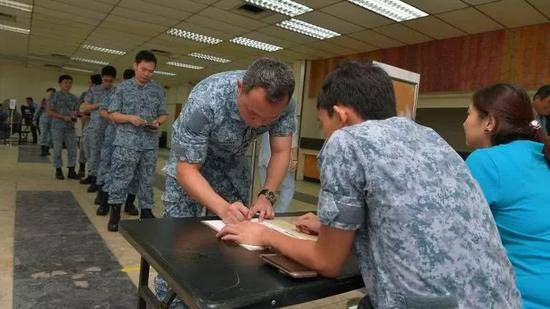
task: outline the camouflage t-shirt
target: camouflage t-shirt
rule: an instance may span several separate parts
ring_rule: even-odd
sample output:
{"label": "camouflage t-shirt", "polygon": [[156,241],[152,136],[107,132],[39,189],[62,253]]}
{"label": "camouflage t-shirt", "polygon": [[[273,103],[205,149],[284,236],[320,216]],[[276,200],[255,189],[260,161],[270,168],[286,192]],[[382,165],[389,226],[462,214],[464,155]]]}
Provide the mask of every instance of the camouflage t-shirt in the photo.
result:
{"label": "camouflage t-shirt", "polygon": [[437,133],[406,118],[396,117],[380,121],[368,121],[336,131],[326,142],[319,156],[319,165],[321,172],[321,190],[319,195],[318,214],[323,225],[345,230],[356,230],[354,246],[368,295],[375,308],[405,308],[428,299],[455,298],[460,308],[520,308],[520,298],[511,264],[507,258],[487,202],[462,159]]}

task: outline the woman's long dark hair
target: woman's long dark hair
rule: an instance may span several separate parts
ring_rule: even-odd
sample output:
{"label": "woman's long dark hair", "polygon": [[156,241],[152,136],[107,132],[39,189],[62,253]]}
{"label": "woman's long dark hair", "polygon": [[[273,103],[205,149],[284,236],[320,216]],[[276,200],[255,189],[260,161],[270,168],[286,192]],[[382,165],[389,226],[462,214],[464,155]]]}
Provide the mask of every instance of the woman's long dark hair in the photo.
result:
{"label": "woman's long dark hair", "polygon": [[495,121],[495,128],[492,137],[492,144],[497,145],[509,143],[516,140],[530,140],[540,142],[544,144],[543,151],[546,159],[550,162],[550,142],[544,130],[541,126],[533,125],[534,115],[531,105],[531,102],[526,92],[522,89],[514,85],[503,83],[499,83],[481,89],[476,92],[473,97],[473,104],[483,118],[489,115],[494,117]]}

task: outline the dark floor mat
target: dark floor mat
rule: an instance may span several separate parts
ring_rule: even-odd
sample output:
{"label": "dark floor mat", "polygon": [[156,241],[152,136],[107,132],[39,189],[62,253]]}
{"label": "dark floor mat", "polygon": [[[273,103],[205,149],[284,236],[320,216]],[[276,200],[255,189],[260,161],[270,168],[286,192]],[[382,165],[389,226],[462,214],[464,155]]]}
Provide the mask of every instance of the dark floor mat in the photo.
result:
{"label": "dark floor mat", "polygon": [[126,274],[121,271],[121,266],[107,247],[105,243],[80,207],[70,191],[17,191],[16,203],[14,253],[13,308],[133,308],[137,306],[136,288]]}
{"label": "dark floor mat", "polygon": [[44,157],[40,156],[41,150],[40,146],[36,145],[26,145],[22,146],[18,146],[18,162],[21,163],[50,163],[48,156]]}

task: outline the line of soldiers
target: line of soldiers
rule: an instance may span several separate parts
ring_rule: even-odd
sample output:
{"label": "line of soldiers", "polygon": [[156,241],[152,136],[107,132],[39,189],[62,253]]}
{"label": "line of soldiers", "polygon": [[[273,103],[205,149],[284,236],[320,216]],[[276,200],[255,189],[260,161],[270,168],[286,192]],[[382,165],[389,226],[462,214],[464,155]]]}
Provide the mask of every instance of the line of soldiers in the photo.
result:
{"label": "line of soldiers", "polygon": [[[81,179],[85,172],[85,166],[88,162],[88,177],[81,180],[82,184],[89,185],[87,191],[91,193],[97,192],[95,201],[99,206],[96,213],[100,216],[110,215],[108,226],[108,231],[118,231],[122,203],[125,203],[124,211],[131,215],[140,215],[140,218],[154,218],[151,210],[154,206],[153,189],[158,143],[158,128],[167,120],[167,115],[164,91],[161,86],[151,80],[157,61],[155,55],[149,51],[140,51],[135,58],[133,69],[124,71],[124,81],[117,86],[113,86],[117,72],[113,66],[105,66],[101,72],[101,82],[96,80],[85,94],[82,103],[70,90],[72,86],[72,77],[68,75],[59,76],[60,91],[53,93],[48,101],[48,115],[51,121],[51,132],[53,148],[53,163],[56,170],[56,179],[65,180],[62,169],[63,164],[61,155],[63,146],[67,148],[68,158],[67,166],[69,179]],[[75,170],[77,151],[77,140],[75,132],[75,123],[81,118],[83,129],[80,158],[80,169],[78,175]],[[139,199],[140,213],[133,204],[137,193]]]}

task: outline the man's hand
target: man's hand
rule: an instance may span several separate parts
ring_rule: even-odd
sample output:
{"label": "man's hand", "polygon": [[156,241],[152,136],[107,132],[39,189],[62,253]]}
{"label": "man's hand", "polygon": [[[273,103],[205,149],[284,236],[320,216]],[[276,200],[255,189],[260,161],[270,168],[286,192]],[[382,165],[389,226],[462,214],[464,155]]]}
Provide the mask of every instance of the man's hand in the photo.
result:
{"label": "man's hand", "polygon": [[72,121],[72,117],[68,116],[62,116],[62,120],[68,123],[71,123]]}
{"label": "man's hand", "polygon": [[228,224],[232,223],[236,223],[247,220],[249,214],[249,210],[245,205],[240,202],[241,201],[230,204],[223,212],[224,213],[219,214],[220,218],[222,219],[224,223]]}
{"label": "man's hand", "polygon": [[235,224],[228,224],[216,235],[223,240],[229,240],[234,241],[240,244],[266,246],[266,235],[269,231],[269,229],[263,225],[255,223],[249,221],[246,221]]}
{"label": "man's hand", "polygon": [[291,172],[295,172],[297,167],[297,162],[298,164],[297,160],[291,160],[289,164],[289,171]]}
{"label": "man's hand", "polygon": [[145,125],[146,121],[138,116],[134,115],[128,115],[128,122],[129,122],[135,126],[137,127]]}
{"label": "man's hand", "polygon": [[273,211],[273,206],[270,201],[269,201],[265,195],[260,195],[256,200],[252,208],[250,208],[248,216],[248,219],[250,219],[257,213],[259,213],[259,221],[261,222],[265,219],[273,219],[275,216],[274,209]]}
{"label": "man's hand", "polygon": [[300,217],[294,222],[297,230],[303,233],[310,234],[319,234],[320,228],[321,228],[321,224],[319,219],[315,214],[311,213],[308,213]]}

